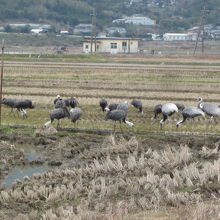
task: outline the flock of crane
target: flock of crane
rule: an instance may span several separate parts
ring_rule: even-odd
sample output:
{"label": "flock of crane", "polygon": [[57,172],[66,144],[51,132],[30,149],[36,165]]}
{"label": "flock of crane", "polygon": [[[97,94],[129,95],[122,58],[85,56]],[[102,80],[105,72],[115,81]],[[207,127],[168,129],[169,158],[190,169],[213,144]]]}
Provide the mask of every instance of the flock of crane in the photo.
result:
{"label": "flock of crane", "polygon": [[[185,122],[187,118],[193,118],[207,115],[211,117],[211,121],[215,117],[220,117],[220,106],[213,104],[204,104],[202,98],[198,98],[198,105],[196,106],[185,107],[183,104],[175,103],[171,103],[159,104],[154,107],[154,114],[153,119],[156,119],[159,114],[162,114],[163,117],[160,121],[161,128],[164,123],[170,116],[179,111],[182,113],[182,119],[176,123],[177,128],[178,127]],[[57,126],[59,126],[59,120],[66,117],[70,119],[74,124],[81,117],[82,111],[77,105],[79,104],[77,100],[73,97],[66,99],[62,99],[58,94],[53,103],[55,108],[49,113],[50,120],[43,125],[47,128],[55,119],[58,120]],[[129,105],[127,101],[117,104],[116,103],[108,104],[107,99],[102,99],[99,101],[99,105],[104,113],[106,111],[105,120],[109,119],[117,122],[124,123],[130,126],[134,125],[133,123],[126,120],[128,109]],[[13,110],[14,108],[18,110],[16,111],[21,114],[23,118],[27,118],[27,114],[26,109],[30,108],[31,109],[35,107],[32,103],[32,101],[27,99],[24,100],[8,98],[3,98],[2,103],[3,104],[9,107]],[[138,110],[143,115],[143,108],[141,100],[132,100],[131,105],[138,109]],[[115,123],[114,124],[114,131],[115,129]],[[67,108],[70,107],[70,110]]]}
{"label": "flock of crane", "polygon": [[[160,121],[161,128],[164,123],[168,118],[168,117],[173,115],[174,113],[178,113],[178,111],[181,111],[182,115],[182,119],[176,123],[176,125],[177,129],[179,127],[181,123],[185,122],[187,118],[193,118],[201,116],[205,117],[205,115],[207,115],[211,117],[211,121],[214,117],[220,117],[220,106],[213,104],[204,104],[202,98],[198,98],[198,106],[194,106],[186,107],[182,104],[178,103],[171,103],[159,104],[154,107],[154,117],[151,119],[156,119],[159,114],[163,114],[163,118]],[[126,121],[126,114],[128,110],[128,104],[127,102],[120,104],[110,104],[107,108],[107,101],[104,99],[102,99],[99,104],[103,111],[107,111],[106,119],[111,119],[115,121],[123,122],[131,126],[133,125],[133,123]],[[143,114],[143,110],[142,103],[140,100],[132,100],[131,105],[132,105],[139,110],[139,112]],[[126,113],[125,114],[118,111],[122,110]]]}

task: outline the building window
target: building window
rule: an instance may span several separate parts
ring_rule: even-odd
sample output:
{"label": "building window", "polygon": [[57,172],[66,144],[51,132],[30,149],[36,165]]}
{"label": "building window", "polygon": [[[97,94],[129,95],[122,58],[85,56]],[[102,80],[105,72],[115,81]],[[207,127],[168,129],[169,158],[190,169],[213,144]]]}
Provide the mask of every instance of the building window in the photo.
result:
{"label": "building window", "polygon": [[85,48],[88,49],[89,47],[89,45],[85,45]]}
{"label": "building window", "polygon": [[122,42],[122,47],[127,47],[127,42]]}
{"label": "building window", "polygon": [[117,43],[111,43],[111,49],[117,49]]}
{"label": "building window", "polygon": [[97,44],[96,49],[99,50],[99,45],[98,46]]}

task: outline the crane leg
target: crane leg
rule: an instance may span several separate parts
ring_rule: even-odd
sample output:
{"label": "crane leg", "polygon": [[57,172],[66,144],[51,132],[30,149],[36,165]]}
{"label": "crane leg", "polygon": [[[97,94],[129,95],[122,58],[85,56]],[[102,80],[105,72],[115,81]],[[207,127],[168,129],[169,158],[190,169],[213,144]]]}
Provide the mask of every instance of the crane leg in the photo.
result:
{"label": "crane leg", "polygon": [[163,118],[160,122],[160,128],[162,131],[162,126],[165,121],[167,120],[168,116],[167,115],[163,114]]}
{"label": "crane leg", "polygon": [[10,113],[11,115],[12,113],[15,117],[15,113],[13,108],[12,106]]}
{"label": "crane leg", "polygon": [[60,127],[60,123],[58,118],[57,128]]}
{"label": "crane leg", "polygon": [[24,120],[24,118],[27,118],[27,113],[22,107],[20,110]]}
{"label": "crane leg", "polygon": [[114,129],[113,130],[115,135],[116,122],[115,120],[114,125]]}
{"label": "crane leg", "polygon": [[121,125],[121,121],[120,124],[120,129],[122,133],[123,133],[123,131]]}
{"label": "crane leg", "polygon": [[185,122],[186,118],[186,117],[183,116],[183,119],[178,122],[177,121],[176,128],[178,128],[181,123]]}
{"label": "crane leg", "polygon": [[17,111],[17,115],[19,118],[20,109],[17,109],[16,113]]}
{"label": "crane leg", "polygon": [[14,113],[13,108],[11,108],[10,114],[13,113]]}

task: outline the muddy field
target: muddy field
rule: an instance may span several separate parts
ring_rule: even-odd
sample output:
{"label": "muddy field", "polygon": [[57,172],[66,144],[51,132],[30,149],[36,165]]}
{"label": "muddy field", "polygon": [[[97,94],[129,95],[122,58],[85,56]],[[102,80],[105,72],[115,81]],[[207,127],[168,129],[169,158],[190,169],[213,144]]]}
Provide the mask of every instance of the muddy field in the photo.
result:
{"label": "muddy field", "polygon": [[[219,218],[220,208],[218,204],[220,192],[220,137],[202,137],[190,136],[180,137],[169,135],[137,136],[115,135],[95,135],[58,132],[53,127],[48,130],[38,129],[33,131],[27,130],[20,130],[0,131],[0,148],[1,152],[0,159],[1,174],[0,219],[52,219],[129,219],[133,220],[140,219],[195,219],[215,219]],[[49,167],[48,171],[27,176],[7,185],[3,183],[15,168],[28,167],[39,167]],[[27,158],[28,148],[40,152],[39,157],[31,160]]]}

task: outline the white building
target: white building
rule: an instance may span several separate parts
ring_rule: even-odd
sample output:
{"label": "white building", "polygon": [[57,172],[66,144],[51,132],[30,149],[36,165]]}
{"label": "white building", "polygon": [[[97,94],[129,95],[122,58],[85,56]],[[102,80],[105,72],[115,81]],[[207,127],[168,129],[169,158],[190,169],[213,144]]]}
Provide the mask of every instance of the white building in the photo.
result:
{"label": "white building", "polygon": [[95,53],[93,52],[100,53],[109,53],[113,54],[120,53],[137,53],[138,51],[138,45],[139,39],[129,38],[109,37],[98,37],[91,42],[91,37],[86,37],[84,42],[83,43],[83,52],[86,53]]}
{"label": "white building", "polygon": [[129,5],[130,6],[132,6],[134,4],[139,4],[143,2],[143,0],[130,0]]}
{"label": "white building", "polygon": [[25,28],[23,27],[28,26],[32,29],[38,29],[49,30],[53,27],[51,25],[45,24],[41,24],[25,23],[16,23],[14,24],[9,24],[10,27],[14,29]]}
{"label": "white building", "polygon": [[190,41],[195,40],[195,36],[194,35],[196,34],[190,33],[165,33],[163,36],[164,41]]}
{"label": "white building", "polygon": [[75,33],[73,34],[82,34],[86,35],[91,34],[93,26],[91,25],[93,24],[86,24],[83,23],[76,25],[73,32]]}
{"label": "white building", "polygon": [[43,33],[43,29],[31,29],[31,31],[29,31],[33,34],[39,34]]}
{"label": "white building", "polygon": [[60,34],[64,35],[68,35],[69,33],[69,31],[65,30],[61,31],[60,30]]}
{"label": "white building", "polygon": [[118,38],[118,34],[120,36],[125,36],[127,32],[125,28],[119,27],[109,27],[104,30],[108,33],[108,36],[114,36],[116,33]]}
{"label": "white building", "polygon": [[132,16],[130,17],[126,17],[122,19],[118,19],[111,21],[114,23],[120,24],[121,23],[129,24],[140,25],[155,25],[156,23],[156,21],[151,19],[151,18],[146,17],[142,16]]}

